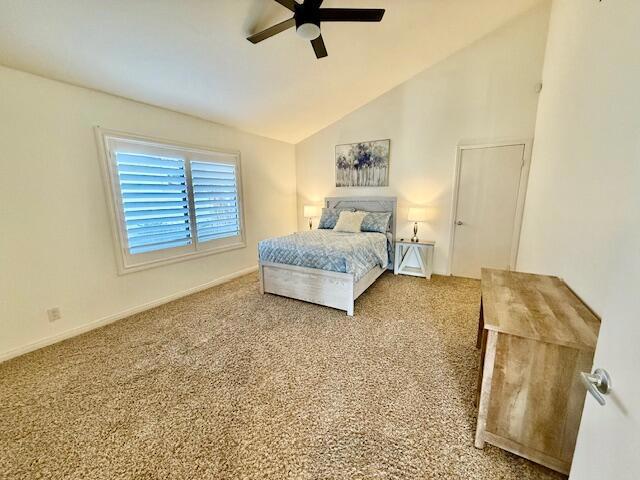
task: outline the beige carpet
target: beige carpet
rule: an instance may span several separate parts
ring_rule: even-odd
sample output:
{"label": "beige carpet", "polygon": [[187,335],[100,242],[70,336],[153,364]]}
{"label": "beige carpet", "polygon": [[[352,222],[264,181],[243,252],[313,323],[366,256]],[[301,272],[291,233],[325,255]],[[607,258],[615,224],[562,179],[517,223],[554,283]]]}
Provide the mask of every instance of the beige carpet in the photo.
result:
{"label": "beige carpet", "polygon": [[357,301],[354,319],[334,310],[279,297],[259,295],[256,275],[251,275],[0,365],[0,478],[137,479],[552,479],[564,477],[493,447],[477,450],[472,446],[475,421],[474,397],[477,357],[475,339],[480,287],[477,281],[435,277],[430,283],[423,279],[386,274]]}

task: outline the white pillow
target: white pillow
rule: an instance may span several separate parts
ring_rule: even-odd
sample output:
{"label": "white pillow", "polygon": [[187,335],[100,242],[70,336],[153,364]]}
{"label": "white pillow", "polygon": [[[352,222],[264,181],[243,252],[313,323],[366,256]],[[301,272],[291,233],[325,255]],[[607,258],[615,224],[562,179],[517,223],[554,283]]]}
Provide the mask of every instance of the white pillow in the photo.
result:
{"label": "white pillow", "polygon": [[334,226],[334,231],[342,232],[357,233],[361,231],[361,226],[364,219],[367,213],[365,212],[359,212],[341,211],[337,222],[335,228]]}

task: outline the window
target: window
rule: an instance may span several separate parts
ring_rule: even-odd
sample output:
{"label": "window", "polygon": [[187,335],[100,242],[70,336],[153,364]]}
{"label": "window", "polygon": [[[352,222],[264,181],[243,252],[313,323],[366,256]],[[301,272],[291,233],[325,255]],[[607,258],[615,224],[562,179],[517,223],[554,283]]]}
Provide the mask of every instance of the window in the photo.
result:
{"label": "window", "polygon": [[242,196],[239,153],[213,150],[172,144],[161,141],[98,129],[113,214],[114,232],[118,243],[119,271],[124,273],[195,256],[201,256],[245,246],[243,226]]}

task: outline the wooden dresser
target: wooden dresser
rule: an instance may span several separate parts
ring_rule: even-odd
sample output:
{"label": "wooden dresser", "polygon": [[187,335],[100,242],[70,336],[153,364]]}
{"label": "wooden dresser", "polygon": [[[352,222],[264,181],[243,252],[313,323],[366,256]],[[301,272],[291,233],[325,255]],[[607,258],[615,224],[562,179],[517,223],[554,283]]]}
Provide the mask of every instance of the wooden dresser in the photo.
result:
{"label": "wooden dresser", "polygon": [[478,386],[478,415],[475,446],[482,449],[487,442],[563,473],[569,473],[586,394],[579,375],[581,371],[590,371],[601,321],[561,280],[555,277],[487,269],[483,269],[481,280],[482,294],[477,348],[481,348],[480,372]]}

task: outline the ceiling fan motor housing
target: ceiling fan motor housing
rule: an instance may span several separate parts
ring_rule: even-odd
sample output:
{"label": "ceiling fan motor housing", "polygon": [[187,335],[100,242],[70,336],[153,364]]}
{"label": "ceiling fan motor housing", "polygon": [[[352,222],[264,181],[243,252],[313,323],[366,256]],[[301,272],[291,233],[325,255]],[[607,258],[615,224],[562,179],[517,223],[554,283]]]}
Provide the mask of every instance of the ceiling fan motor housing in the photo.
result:
{"label": "ceiling fan motor housing", "polygon": [[295,12],[296,32],[302,37],[308,40],[312,40],[318,37],[321,33],[320,28],[319,10],[307,1],[305,4],[298,4],[295,8]]}

